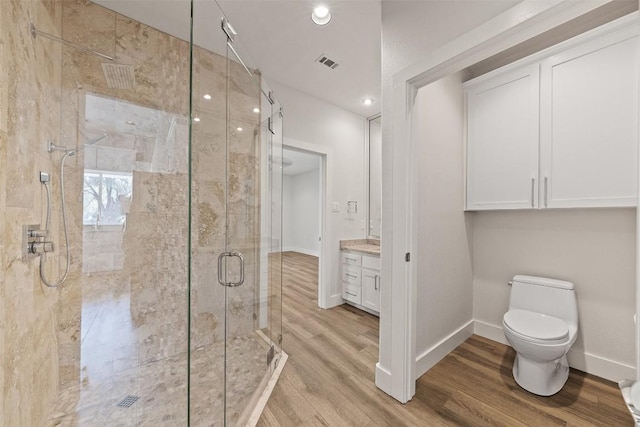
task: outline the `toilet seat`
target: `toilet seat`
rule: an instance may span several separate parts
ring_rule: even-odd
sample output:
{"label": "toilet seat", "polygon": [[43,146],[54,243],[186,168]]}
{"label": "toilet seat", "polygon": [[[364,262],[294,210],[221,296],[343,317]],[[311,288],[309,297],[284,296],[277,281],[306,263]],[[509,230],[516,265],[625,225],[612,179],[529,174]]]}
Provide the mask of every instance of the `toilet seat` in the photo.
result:
{"label": "toilet seat", "polygon": [[561,319],[543,314],[519,309],[514,309],[509,311],[504,315],[503,322],[505,326],[515,335],[530,342],[545,344],[558,344],[567,341],[569,334],[569,329],[567,324]]}

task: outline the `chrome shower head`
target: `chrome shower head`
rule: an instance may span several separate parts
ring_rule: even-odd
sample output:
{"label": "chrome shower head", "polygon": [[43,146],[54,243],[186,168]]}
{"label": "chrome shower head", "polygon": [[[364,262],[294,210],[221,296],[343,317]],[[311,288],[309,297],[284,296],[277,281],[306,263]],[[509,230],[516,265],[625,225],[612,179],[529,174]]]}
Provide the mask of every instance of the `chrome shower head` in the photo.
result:
{"label": "chrome shower head", "polygon": [[83,150],[89,146],[94,144],[106,138],[108,134],[104,134],[100,136],[95,138],[88,141],[83,145],[82,146],[72,150],[70,150],[74,153],[70,155],[74,155],[79,151]]}

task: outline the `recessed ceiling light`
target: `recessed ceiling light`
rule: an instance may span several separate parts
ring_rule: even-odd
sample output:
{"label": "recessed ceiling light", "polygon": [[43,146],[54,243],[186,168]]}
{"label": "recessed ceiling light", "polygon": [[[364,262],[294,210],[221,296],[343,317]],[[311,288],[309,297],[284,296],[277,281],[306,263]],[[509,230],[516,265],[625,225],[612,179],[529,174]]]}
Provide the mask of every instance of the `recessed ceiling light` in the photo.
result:
{"label": "recessed ceiling light", "polygon": [[131,125],[136,125],[136,123],[130,120],[128,120],[127,119],[126,124]]}
{"label": "recessed ceiling light", "polygon": [[237,127],[237,131],[241,132],[242,130],[243,132],[243,128],[241,127]]}
{"label": "recessed ceiling light", "polygon": [[329,10],[326,6],[321,5],[314,8],[312,15],[312,21],[318,25],[324,25],[328,24],[331,20],[332,16]]}
{"label": "recessed ceiling light", "polygon": [[198,117],[194,117],[194,122],[200,122],[200,118]]}
{"label": "recessed ceiling light", "polygon": [[260,111],[261,110],[257,107],[255,107],[254,109],[253,107],[253,112],[255,113],[259,113]]}
{"label": "recessed ceiling light", "polygon": [[211,100],[212,98],[213,97],[209,94],[206,94],[202,97],[206,100]]}
{"label": "recessed ceiling light", "polygon": [[371,106],[373,103],[373,99],[371,98],[364,98],[362,101],[362,103],[366,106]]}

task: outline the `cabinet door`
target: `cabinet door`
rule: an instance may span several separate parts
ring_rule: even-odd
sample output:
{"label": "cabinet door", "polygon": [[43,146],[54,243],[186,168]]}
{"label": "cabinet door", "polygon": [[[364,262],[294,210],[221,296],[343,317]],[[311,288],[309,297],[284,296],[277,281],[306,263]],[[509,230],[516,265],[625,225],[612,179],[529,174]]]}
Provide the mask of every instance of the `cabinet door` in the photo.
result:
{"label": "cabinet door", "polygon": [[369,309],[379,312],[380,310],[380,287],[379,272],[374,270],[362,269],[362,289],[361,296],[362,300],[361,305]]}
{"label": "cabinet door", "polygon": [[541,74],[541,176],[540,201],[546,207],[635,206],[637,189],[638,98],[637,81],[637,40],[635,27],[628,30],[606,35],[549,58],[542,63]]}
{"label": "cabinet door", "polygon": [[467,140],[466,209],[471,210],[536,208],[538,204],[537,195],[538,184],[539,67],[535,64],[500,74],[493,77],[482,77],[465,85],[467,112]]}

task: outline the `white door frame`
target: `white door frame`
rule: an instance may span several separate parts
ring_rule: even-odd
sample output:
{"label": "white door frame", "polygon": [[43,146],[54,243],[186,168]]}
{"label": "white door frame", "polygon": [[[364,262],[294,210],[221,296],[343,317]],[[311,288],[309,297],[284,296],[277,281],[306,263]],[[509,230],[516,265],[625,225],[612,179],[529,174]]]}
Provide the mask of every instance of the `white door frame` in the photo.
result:
{"label": "white door frame", "polygon": [[327,213],[328,200],[331,200],[331,163],[332,150],[328,147],[285,137],[283,143],[283,148],[310,153],[320,156],[321,160],[320,173],[320,192],[321,196],[320,209],[320,237],[321,241],[318,271],[318,306],[321,308],[328,308],[334,306],[331,302],[330,290],[331,268],[330,263],[326,261],[331,259],[329,255],[333,242],[333,238],[331,222]]}
{"label": "white door frame", "polygon": [[526,0],[430,54],[426,59],[404,69],[393,76],[393,98],[388,101],[393,107],[390,120],[383,121],[383,169],[391,181],[383,186],[384,205],[382,235],[382,284],[380,328],[380,359],[376,366],[376,385],[384,391],[403,403],[409,401],[415,393],[416,371],[415,362],[416,310],[416,263],[404,260],[407,253],[416,253],[417,243],[413,237],[416,227],[416,205],[417,183],[415,167],[412,157],[412,115],[415,99],[418,89],[556,27],[608,3],[613,0],[558,0],[547,2],[535,0]]}

